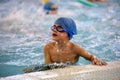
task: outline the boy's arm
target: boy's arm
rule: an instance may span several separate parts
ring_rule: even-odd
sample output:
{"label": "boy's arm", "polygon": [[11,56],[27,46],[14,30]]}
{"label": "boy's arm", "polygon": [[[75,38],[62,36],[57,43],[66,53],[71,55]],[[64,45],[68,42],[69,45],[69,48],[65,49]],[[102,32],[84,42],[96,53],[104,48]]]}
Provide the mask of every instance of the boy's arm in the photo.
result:
{"label": "boy's arm", "polygon": [[108,63],[104,62],[98,58],[86,51],[84,48],[77,45],[75,45],[74,49],[76,50],[74,51],[78,51],[76,53],[80,56],[84,57],[86,59],[91,61],[93,63],[91,64],[98,65],[106,65]]}
{"label": "boy's arm", "polygon": [[44,48],[44,54],[45,64],[49,64],[52,63],[49,52],[49,48],[47,44]]}

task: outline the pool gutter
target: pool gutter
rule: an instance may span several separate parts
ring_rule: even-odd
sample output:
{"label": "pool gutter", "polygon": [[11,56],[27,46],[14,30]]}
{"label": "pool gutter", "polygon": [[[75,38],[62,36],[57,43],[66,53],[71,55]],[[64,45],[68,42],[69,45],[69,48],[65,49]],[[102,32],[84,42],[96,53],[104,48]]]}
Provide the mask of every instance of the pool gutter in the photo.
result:
{"label": "pool gutter", "polygon": [[24,74],[11,76],[0,78],[0,80],[120,80],[120,61],[115,61],[111,62],[108,62],[108,65],[104,66],[89,65],[81,66],[73,66],[65,68],[57,69],[50,70],[37,72],[27,73]]}

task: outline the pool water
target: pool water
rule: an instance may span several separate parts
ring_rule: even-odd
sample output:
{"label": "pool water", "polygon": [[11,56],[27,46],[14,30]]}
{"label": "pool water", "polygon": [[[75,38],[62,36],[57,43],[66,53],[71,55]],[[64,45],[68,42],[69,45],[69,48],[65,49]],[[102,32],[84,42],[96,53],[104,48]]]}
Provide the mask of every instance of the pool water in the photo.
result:
{"label": "pool water", "polygon": [[[104,3],[100,3],[96,2],[95,4],[99,5],[97,6],[99,7],[90,7],[82,4],[73,0],[52,0],[58,5],[59,9],[58,15],[45,15],[42,8],[41,0],[0,0],[0,77],[4,77],[19,74],[24,74],[23,69],[30,66],[33,66],[44,63],[44,58],[43,49],[45,44],[53,40],[51,38],[51,33],[50,26],[52,26],[55,20],[59,17],[63,16],[70,17],[74,19],[76,23],[78,31],[78,35],[74,36],[74,37],[71,41],[82,46],[88,51],[92,54],[107,62],[111,61],[120,60],[120,14],[120,1],[118,0],[108,0]],[[91,63],[83,58],[80,58],[78,62],[79,65],[84,65],[89,64]]]}

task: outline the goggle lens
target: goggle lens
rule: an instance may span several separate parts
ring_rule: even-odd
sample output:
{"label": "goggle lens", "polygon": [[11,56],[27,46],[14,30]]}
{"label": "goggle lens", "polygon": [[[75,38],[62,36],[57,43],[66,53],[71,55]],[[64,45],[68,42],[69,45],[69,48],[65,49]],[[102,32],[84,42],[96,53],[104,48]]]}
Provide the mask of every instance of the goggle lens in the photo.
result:
{"label": "goggle lens", "polygon": [[61,26],[57,26],[53,25],[51,28],[51,30],[54,30],[55,29],[59,32],[66,32],[65,28]]}

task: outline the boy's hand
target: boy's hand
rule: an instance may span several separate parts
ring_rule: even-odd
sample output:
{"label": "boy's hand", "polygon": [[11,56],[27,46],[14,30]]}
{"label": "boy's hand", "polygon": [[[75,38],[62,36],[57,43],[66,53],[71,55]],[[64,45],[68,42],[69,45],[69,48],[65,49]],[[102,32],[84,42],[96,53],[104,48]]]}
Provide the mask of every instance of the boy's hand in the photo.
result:
{"label": "boy's hand", "polygon": [[95,65],[101,66],[106,65],[107,65],[107,63],[95,57],[92,61],[92,64]]}

